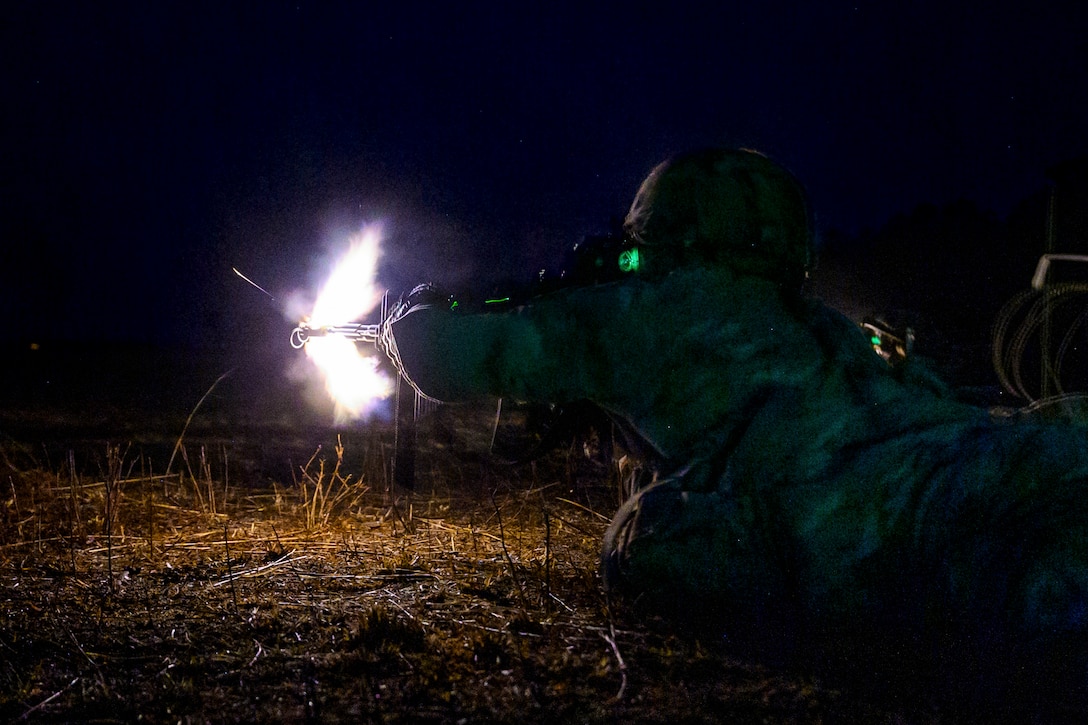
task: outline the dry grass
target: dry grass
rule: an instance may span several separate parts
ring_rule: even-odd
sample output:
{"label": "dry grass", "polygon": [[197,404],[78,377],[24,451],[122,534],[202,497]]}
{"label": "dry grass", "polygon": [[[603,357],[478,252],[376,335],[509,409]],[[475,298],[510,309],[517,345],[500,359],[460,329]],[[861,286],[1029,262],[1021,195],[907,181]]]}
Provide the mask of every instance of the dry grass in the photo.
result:
{"label": "dry grass", "polygon": [[342,442],[314,454],[289,482],[238,479],[227,444],[214,453],[181,451],[177,473],[159,475],[130,447],[109,446],[95,462],[78,461],[74,455],[52,470],[17,466],[7,457],[0,502],[0,721],[178,722],[283,721],[346,722],[901,722],[900,714],[871,707],[808,679],[768,670],[609,607],[599,587],[596,556],[615,498],[604,477],[577,476],[565,455],[531,466],[502,468],[460,459],[438,448],[420,456],[419,492],[393,496],[387,483],[387,431],[374,430],[359,469],[350,469]]}

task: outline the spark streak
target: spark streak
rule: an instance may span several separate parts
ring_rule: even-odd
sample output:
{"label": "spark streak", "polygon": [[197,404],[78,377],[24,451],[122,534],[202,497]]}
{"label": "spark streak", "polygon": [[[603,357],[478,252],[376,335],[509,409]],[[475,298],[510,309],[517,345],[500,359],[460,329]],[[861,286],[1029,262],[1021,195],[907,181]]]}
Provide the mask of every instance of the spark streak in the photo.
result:
{"label": "spark streak", "polygon": [[275,301],[275,297],[270,293],[241,272],[236,267],[232,267],[232,271],[239,277],[267,296],[272,300]]}

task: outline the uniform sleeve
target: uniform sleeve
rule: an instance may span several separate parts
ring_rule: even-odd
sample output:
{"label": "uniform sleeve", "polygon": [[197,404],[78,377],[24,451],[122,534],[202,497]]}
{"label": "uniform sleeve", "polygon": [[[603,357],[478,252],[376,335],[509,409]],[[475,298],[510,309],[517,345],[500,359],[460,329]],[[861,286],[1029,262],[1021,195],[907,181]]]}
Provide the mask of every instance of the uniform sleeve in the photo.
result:
{"label": "uniform sleeve", "polygon": [[524,401],[562,402],[594,396],[609,384],[605,381],[587,379],[587,370],[603,368],[603,360],[591,361],[587,348],[596,347],[601,338],[586,332],[594,327],[592,307],[576,296],[561,295],[536,301],[533,305],[510,312],[466,314],[439,308],[423,308],[411,311],[391,326],[406,376],[429,396],[448,402],[469,400],[490,395],[511,396]]}
{"label": "uniform sleeve", "polygon": [[741,421],[768,386],[802,388],[817,374],[826,353],[812,342],[808,327],[782,306],[776,285],[751,279],[737,280],[724,271],[689,269],[660,280],[629,279],[616,283],[566,290],[534,299],[531,304],[511,312],[466,314],[442,308],[417,309],[393,324],[393,333],[406,374],[424,393],[443,401],[458,401],[493,395],[529,402],[566,403],[587,399],[631,422],[643,437],[666,456],[685,458],[714,450]]}

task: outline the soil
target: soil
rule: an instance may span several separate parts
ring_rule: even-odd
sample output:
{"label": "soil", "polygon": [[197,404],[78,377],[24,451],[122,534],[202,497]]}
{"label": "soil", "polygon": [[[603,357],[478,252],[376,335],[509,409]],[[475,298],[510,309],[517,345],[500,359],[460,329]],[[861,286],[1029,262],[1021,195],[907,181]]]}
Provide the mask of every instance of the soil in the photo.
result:
{"label": "soil", "polygon": [[560,448],[529,464],[505,465],[485,456],[491,410],[445,410],[420,426],[413,491],[391,484],[392,425],[379,421],[336,428],[303,411],[295,391],[278,389],[276,411],[255,406],[253,389],[224,386],[195,410],[199,386],[186,406],[167,396],[140,396],[107,394],[63,406],[30,385],[6,396],[0,423],[0,721],[115,722],[710,723],[949,722],[927,703],[880,698],[761,662],[607,599],[597,573],[600,540],[618,501],[613,464],[577,445]]}

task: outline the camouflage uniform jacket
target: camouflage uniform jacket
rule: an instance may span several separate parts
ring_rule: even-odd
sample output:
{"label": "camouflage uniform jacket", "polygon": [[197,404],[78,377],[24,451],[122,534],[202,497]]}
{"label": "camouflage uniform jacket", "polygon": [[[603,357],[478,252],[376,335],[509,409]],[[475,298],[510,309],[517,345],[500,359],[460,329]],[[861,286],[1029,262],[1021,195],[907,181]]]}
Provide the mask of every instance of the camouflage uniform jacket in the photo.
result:
{"label": "camouflage uniform jacket", "polygon": [[985,410],[957,402],[938,381],[908,365],[896,371],[874,354],[858,327],[817,302],[785,295],[770,280],[736,276],[727,269],[680,269],[659,280],[636,279],[553,294],[511,314],[460,315],[431,309],[409,314],[393,325],[407,373],[425,392],[446,401],[491,393],[531,401],[590,400],[631,422],[661,454],[667,478],[633,497],[617,514],[605,544],[605,584],[660,609],[682,609],[708,616],[728,636],[766,650],[802,648],[810,642],[832,643],[830,658],[852,659],[861,649],[932,654],[940,662],[1013,661],[1009,669],[1025,671],[1025,663],[1052,680],[1085,662],[1088,619],[1088,440],[1073,426],[994,422]]}

